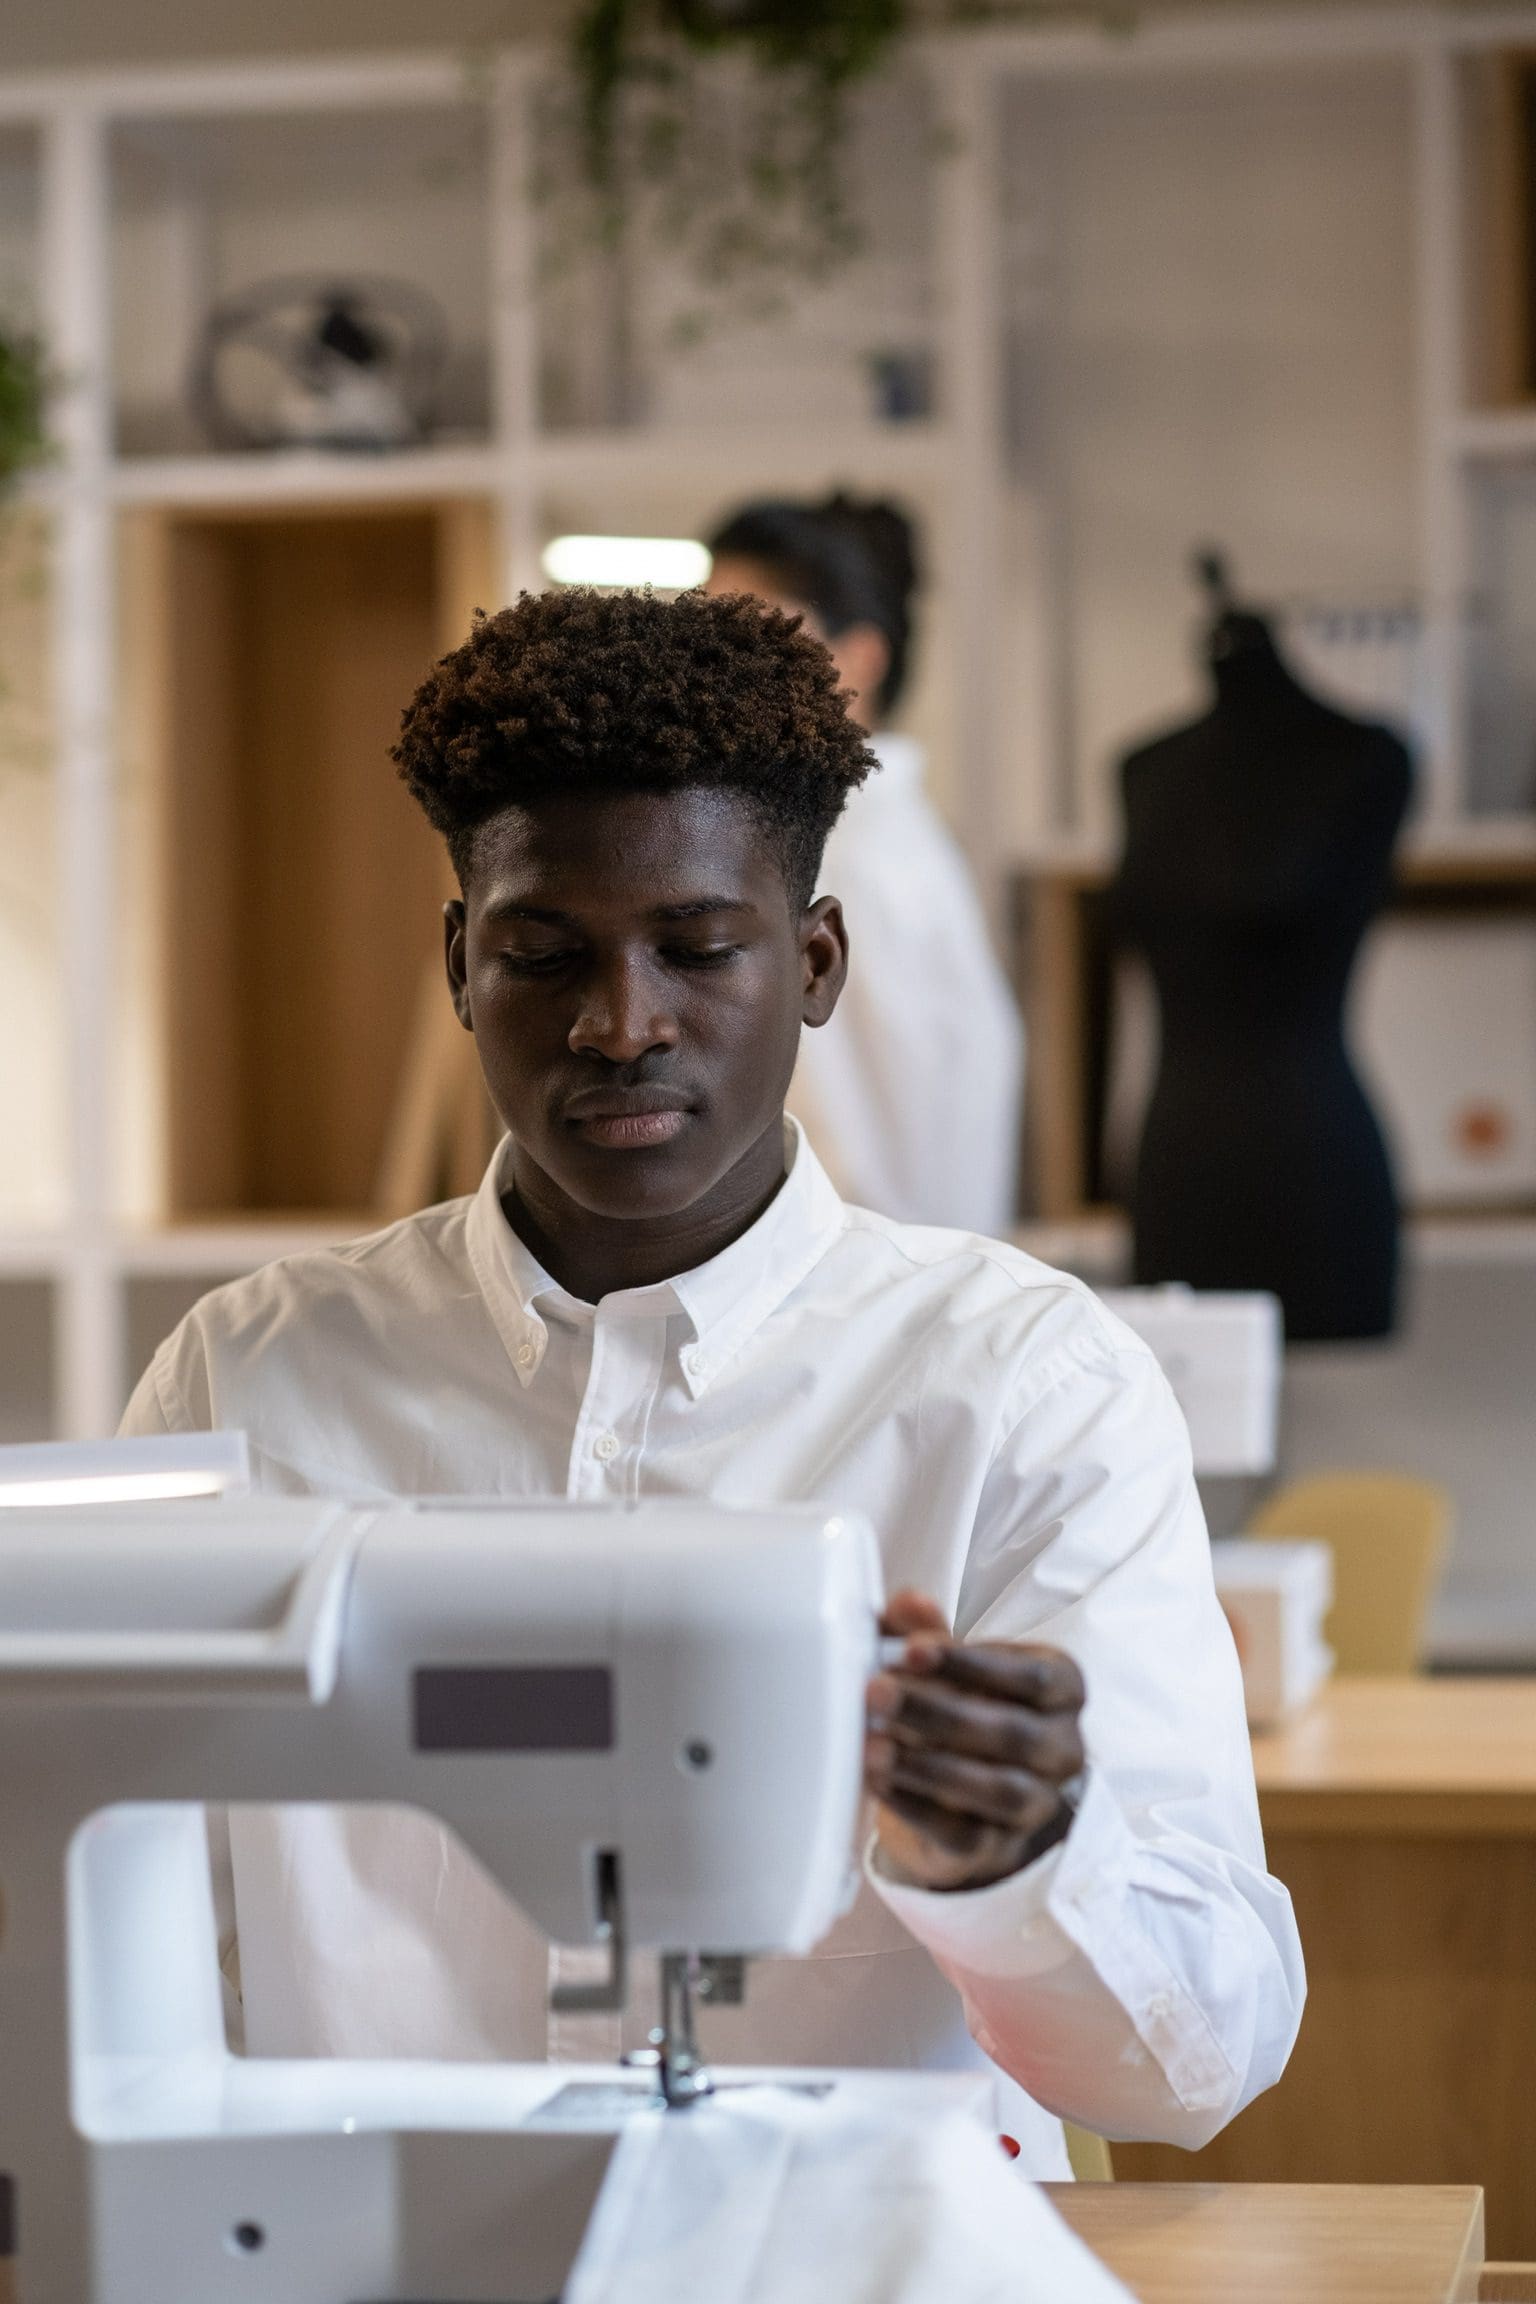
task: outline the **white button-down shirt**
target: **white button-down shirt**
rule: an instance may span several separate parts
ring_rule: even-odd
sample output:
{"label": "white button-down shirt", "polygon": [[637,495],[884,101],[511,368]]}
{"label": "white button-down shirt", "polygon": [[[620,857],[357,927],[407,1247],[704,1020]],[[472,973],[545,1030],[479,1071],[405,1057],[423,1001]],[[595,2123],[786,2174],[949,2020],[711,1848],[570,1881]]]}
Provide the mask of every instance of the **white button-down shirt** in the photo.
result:
{"label": "white button-down shirt", "polygon": [[[1079,1285],[1006,1246],[953,1232],[905,1228],[843,1204],[793,1126],[788,1180],[762,1217],[716,1259],[673,1280],[582,1304],[549,1279],[504,1216],[505,1145],[475,1198],[442,1205],[346,1248],[290,1258],[206,1297],[158,1352],[124,1418],[129,1433],[244,1427],[259,1487],[270,1492],[816,1500],[866,1513],[879,1533],[888,1583],[932,1592],[965,1637],[1048,1640],[1076,1656],[1086,1679],[1087,1786],[1068,1838],[1025,1872],[976,1892],[934,1894],[871,1875],[853,1910],[812,1957],[753,1963],[745,2007],[704,2013],[705,2047],[721,2061],[952,2066],[989,2055],[1007,2076],[999,2114],[1033,2174],[1064,2173],[1058,2114],[1108,2135],[1200,2143],[1281,2072],[1301,2012],[1303,1972],[1287,1893],[1265,1871],[1237,1662],[1217,1601],[1182,1421],[1154,1358]],[[248,2046],[266,2053],[593,2057],[640,2041],[654,2016],[644,1997],[626,2020],[548,2015],[546,1947],[446,1832],[425,1817],[360,1809],[236,1810],[231,1821]]]}
{"label": "white button-down shirt", "polygon": [[924,792],[922,750],[912,739],[884,732],[874,740],[881,767],[851,799],[828,840],[819,886],[842,901],[850,939],[849,979],[828,1023],[803,1035],[789,1103],[843,1195],[902,1222],[951,1225],[1004,1237],[1013,1227],[1021,1124],[1024,1042],[1020,1016],[992,946],[976,889],[956,843]]}

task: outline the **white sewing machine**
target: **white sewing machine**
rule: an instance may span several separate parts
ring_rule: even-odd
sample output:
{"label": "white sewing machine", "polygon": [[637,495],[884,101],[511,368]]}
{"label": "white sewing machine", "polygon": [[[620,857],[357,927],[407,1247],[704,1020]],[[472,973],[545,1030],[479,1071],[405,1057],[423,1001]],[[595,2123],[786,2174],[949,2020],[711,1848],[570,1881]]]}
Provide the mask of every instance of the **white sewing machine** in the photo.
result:
{"label": "white sewing machine", "polygon": [[[864,1686],[874,1658],[880,1568],[868,1528],[809,1508],[738,1512],[669,1501],[630,1509],[450,1504],[357,1509],[317,1501],[224,1502],[0,1513],[0,2187],[14,2200],[23,2304],[541,2304],[559,2294],[623,2120],[709,2087],[693,2044],[691,1995],[739,1991],[742,1955],[808,1950],[846,1903],[859,1798]],[[661,1953],[665,2018],[653,2069],[244,2059],[226,2049],[202,1802],[406,1802],[444,1819],[551,1940],[608,1947],[608,1977],[581,2004],[621,2005],[629,1952]],[[826,2075],[924,2110],[979,2098],[975,2076]]]}

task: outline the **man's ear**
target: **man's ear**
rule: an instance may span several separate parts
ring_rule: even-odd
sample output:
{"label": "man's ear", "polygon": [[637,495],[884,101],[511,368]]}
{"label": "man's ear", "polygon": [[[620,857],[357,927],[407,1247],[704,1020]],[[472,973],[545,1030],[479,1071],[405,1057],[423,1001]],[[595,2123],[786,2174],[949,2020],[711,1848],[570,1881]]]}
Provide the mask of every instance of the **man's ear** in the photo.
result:
{"label": "man's ear", "polygon": [[445,966],[451,996],[456,1015],[465,1030],[473,1031],[467,983],[467,931],[466,908],[462,900],[454,899],[445,903],[443,909]]}
{"label": "man's ear", "polygon": [[840,903],[835,897],[822,897],[806,910],[799,925],[802,962],[802,1022],[814,1028],[825,1024],[833,1012],[846,981],[848,962],[848,935]]}

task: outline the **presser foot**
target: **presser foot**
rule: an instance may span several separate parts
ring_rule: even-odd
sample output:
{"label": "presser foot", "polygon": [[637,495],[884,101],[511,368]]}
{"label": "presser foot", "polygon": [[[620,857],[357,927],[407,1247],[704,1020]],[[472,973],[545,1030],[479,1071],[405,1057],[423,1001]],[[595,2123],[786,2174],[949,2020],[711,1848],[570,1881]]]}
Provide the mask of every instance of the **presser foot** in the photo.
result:
{"label": "presser foot", "polygon": [[659,2094],[669,2109],[685,2109],[714,2093],[714,2080],[700,2053],[697,2039],[695,2000],[714,2000],[723,2004],[738,2004],[743,1992],[743,1961],[728,1956],[668,1953],[660,1961],[660,1991],[661,2023],[650,2033],[648,2047],[624,2055],[624,2065],[653,2071]]}

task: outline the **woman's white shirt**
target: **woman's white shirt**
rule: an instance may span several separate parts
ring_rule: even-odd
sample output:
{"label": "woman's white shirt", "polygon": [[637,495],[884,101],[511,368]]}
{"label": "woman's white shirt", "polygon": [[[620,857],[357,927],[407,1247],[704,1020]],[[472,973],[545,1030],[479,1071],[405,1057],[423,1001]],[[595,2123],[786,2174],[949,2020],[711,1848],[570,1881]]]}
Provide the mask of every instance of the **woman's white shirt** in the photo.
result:
{"label": "woman's white shirt", "polygon": [[[1088,1685],[1086,1793],[1066,1841],[1021,1874],[982,1891],[936,1895],[885,1880],[874,1862],[854,1911],[810,1958],[754,1963],[744,2008],[706,2017],[706,2047],[721,2061],[957,2066],[985,2053],[1009,2076],[1000,2113],[1032,2174],[1064,2172],[1058,2114],[1106,2134],[1199,2144],[1280,2074],[1298,2024],[1305,1985],[1288,1895],[1265,1871],[1237,1660],[1215,1594],[1183,1422],[1155,1360],[1082,1286],[1008,1247],[952,1231],[905,1228],[842,1202],[792,1123],[786,1184],[756,1225],[706,1266],[659,1285],[578,1303],[543,1273],[504,1217],[505,1145],[475,1197],[442,1205],[345,1248],[288,1258],[205,1297],[159,1351],[129,1404],[124,1432],[245,1428],[259,1488],[269,1492],[818,1500],[866,1512],[880,1535],[887,1583],[931,1591],[966,1637],[1051,1641],[1077,1657]],[[296,1807],[231,1814],[248,2047],[255,2053],[599,2058],[641,2041],[654,2015],[643,1994],[626,2020],[548,2014],[549,1969],[588,1957],[547,1948],[443,1829],[419,1814]]]}
{"label": "woman's white shirt", "polygon": [[973,881],[955,842],[923,790],[923,751],[911,738],[884,733],[873,741],[881,765],[852,797],[828,844],[819,887],[842,901],[850,937],[850,978],[828,1024],[805,1032],[789,1101],[843,1197],[903,1222],[945,1225],[1006,1238],[1015,1216],[1024,1050],[1021,1019],[992,946]]}

